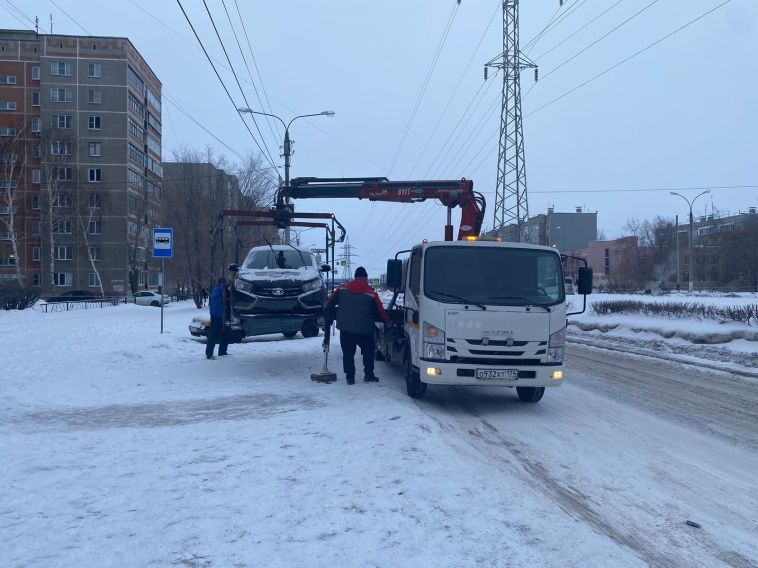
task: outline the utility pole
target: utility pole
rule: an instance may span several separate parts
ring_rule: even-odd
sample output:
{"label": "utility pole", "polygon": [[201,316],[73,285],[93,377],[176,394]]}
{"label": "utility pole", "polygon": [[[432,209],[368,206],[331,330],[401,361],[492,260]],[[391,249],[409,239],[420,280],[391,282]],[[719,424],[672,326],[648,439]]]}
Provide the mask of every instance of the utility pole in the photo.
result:
{"label": "utility pole", "polygon": [[503,73],[502,98],[495,206],[494,207],[494,229],[499,232],[507,225],[516,224],[516,242],[529,242],[529,235],[525,231],[529,216],[522,121],[520,79],[521,70],[528,68],[535,68],[535,81],[537,77],[537,65],[520,52],[519,37],[518,0],[503,0],[503,52],[485,64],[483,77],[487,80],[489,68],[501,69]]}
{"label": "utility pole", "polygon": [[679,228],[678,213],[675,217],[675,229],[676,251],[676,271],[677,269],[676,282],[677,292],[679,292],[681,283],[680,281],[681,277],[680,268],[680,260],[679,237]]}
{"label": "utility pole", "polygon": [[689,293],[693,293],[694,289],[694,272],[695,268],[694,247],[694,241],[693,206],[697,198],[703,195],[710,193],[710,190],[706,190],[696,196],[691,200],[677,192],[669,192],[673,195],[679,196],[687,202],[689,209],[689,253],[688,274],[689,280],[688,289]]}

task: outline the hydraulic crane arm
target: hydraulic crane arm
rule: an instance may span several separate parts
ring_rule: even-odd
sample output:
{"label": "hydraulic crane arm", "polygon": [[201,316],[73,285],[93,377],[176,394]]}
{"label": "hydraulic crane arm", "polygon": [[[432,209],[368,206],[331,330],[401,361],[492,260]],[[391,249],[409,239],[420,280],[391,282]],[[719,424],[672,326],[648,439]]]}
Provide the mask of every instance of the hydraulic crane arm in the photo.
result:
{"label": "hydraulic crane arm", "polygon": [[461,224],[458,235],[459,240],[471,236],[479,236],[486,206],[484,198],[481,194],[473,191],[473,181],[464,179],[451,180],[390,181],[386,178],[317,178],[309,177],[292,179],[290,186],[283,186],[279,191],[277,199],[277,209],[287,209],[287,198],[299,199],[308,198],[351,198],[404,203],[422,202],[428,199],[437,199],[448,208],[448,220],[445,230],[445,240],[453,240],[453,229],[451,223],[451,209],[459,206],[462,210]]}

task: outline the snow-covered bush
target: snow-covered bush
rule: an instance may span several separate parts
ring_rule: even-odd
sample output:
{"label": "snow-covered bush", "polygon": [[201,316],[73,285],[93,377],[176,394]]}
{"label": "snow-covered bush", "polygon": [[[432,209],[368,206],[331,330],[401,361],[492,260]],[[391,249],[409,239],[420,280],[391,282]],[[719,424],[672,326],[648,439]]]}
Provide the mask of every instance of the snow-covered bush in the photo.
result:
{"label": "snow-covered bush", "polygon": [[591,312],[600,315],[625,314],[640,314],[678,319],[694,318],[715,320],[721,322],[739,322],[749,324],[758,322],[758,304],[745,305],[722,306],[700,303],[678,302],[647,302],[632,300],[611,300],[593,302],[590,307]]}
{"label": "snow-covered bush", "polygon": [[7,310],[22,310],[30,308],[36,303],[39,298],[39,293],[36,289],[24,288],[15,283],[0,286],[0,309]]}

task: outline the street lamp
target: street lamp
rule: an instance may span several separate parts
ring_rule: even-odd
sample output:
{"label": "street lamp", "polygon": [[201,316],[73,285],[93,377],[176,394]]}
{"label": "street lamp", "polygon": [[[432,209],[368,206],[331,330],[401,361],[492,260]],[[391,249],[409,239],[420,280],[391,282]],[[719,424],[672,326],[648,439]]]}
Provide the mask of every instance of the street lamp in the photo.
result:
{"label": "street lamp", "polygon": [[[285,160],[285,187],[289,187],[290,178],[289,174],[291,151],[291,143],[289,133],[289,127],[294,121],[300,118],[320,116],[324,116],[331,117],[335,115],[334,111],[330,110],[309,114],[299,115],[293,118],[287,124],[278,116],[273,114],[257,111],[245,107],[241,107],[236,110],[241,113],[255,114],[259,115],[268,116],[277,119],[285,127],[285,133],[283,145],[283,156]],[[290,239],[290,230],[287,226],[285,229],[285,243],[289,245]],[[287,201],[289,204],[289,197]]]}
{"label": "street lamp", "polygon": [[[679,193],[671,191],[671,194],[682,198],[687,202],[689,209],[689,271],[688,269],[689,282],[688,289],[691,294],[694,290],[694,281],[693,277],[695,261],[694,256],[693,220],[693,214],[692,212],[695,201],[701,196],[710,193],[710,190],[706,190],[697,195],[691,200]],[[677,265],[677,271],[679,271],[679,267]],[[678,233],[676,237],[678,242]]]}

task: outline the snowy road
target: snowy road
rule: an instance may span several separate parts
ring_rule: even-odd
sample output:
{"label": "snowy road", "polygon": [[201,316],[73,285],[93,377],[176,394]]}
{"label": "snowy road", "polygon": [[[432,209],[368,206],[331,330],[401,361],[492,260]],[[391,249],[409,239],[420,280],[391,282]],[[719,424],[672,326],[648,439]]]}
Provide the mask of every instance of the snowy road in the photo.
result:
{"label": "snowy road", "polygon": [[201,345],[187,337],[186,326],[195,309],[174,304],[166,310],[168,335],[156,335],[156,311],[130,306],[73,314],[0,314],[0,341],[10,335],[22,349],[10,350],[0,386],[0,454],[3,458],[0,498],[0,566],[508,566],[758,566],[758,419],[758,380],[573,345],[569,349],[567,384],[549,391],[538,405],[521,404],[513,391],[488,388],[432,388],[420,403],[407,398],[396,369],[379,363],[380,384],[313,384],[307,376],[320,368],[319,339],[287,341],[277,337],[231,348],[231,357],[205,362]]}

